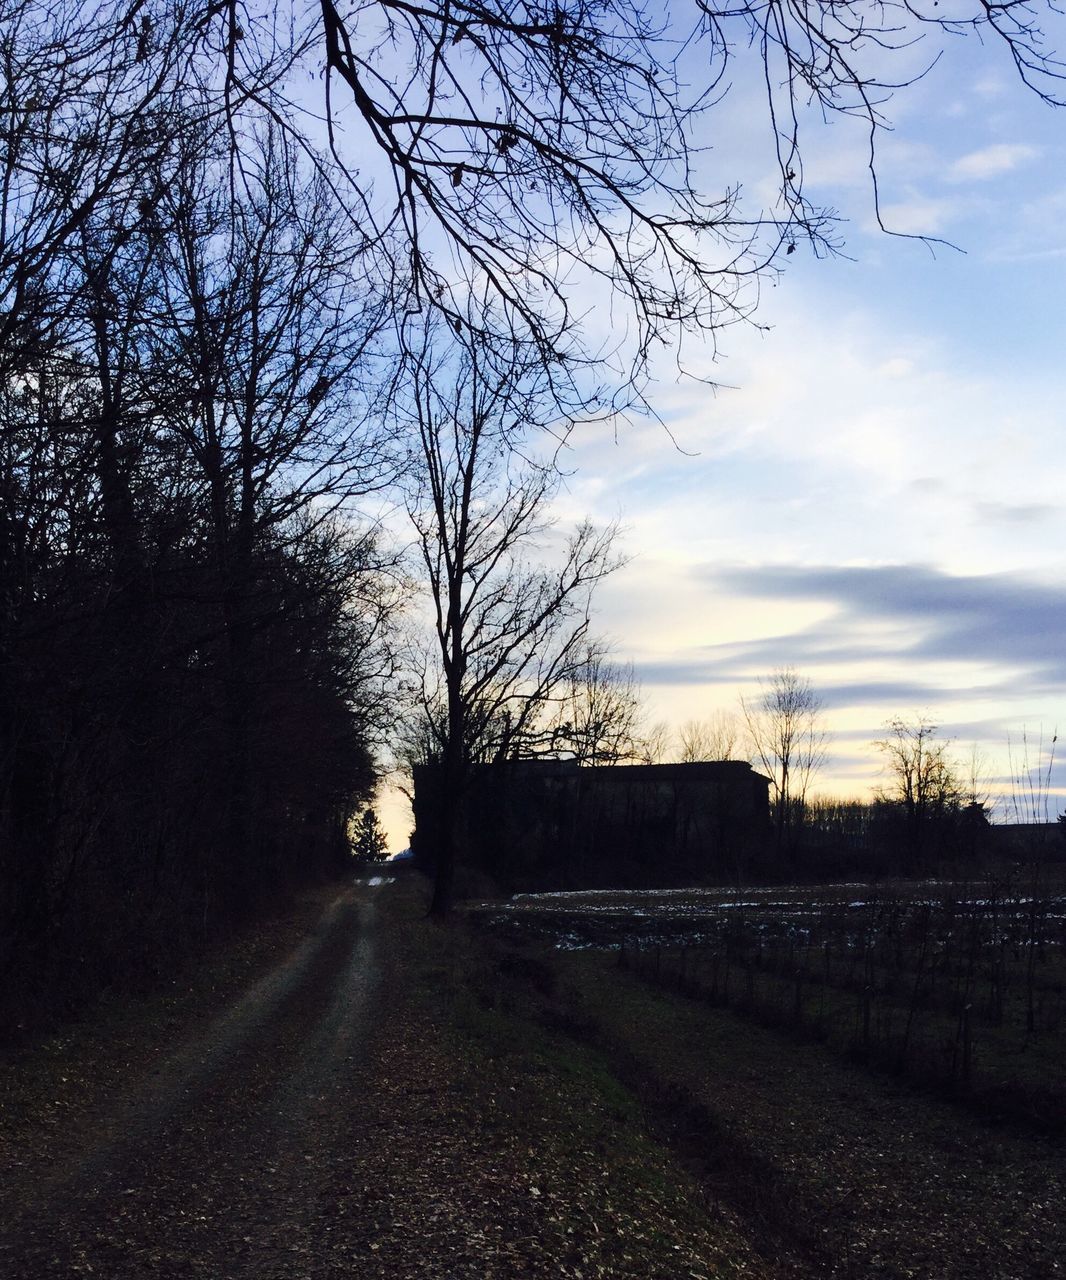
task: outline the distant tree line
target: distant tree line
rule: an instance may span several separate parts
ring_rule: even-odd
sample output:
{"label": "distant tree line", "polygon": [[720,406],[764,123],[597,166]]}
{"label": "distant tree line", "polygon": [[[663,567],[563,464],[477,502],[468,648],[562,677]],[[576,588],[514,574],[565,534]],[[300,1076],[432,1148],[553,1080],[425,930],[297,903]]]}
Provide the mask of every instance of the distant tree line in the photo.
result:
{"label": "distant tree line", "polygon": [[686,720],[676,735],[665,732],[660,760],[746,759],[769,779],[776,857],[764,861],[763,872],[782,878],[814,879],[850,875],[925,875],[940,871],[971,871],[1006,857],[1041,860],[1066,854],[1066,843],[1039,829],[1054,823],[1052,776],[1056,739],[1022,732],[1019,740],[1007,742],[1008,774],[1006,790],[998,797],[998,807],[1008,823],[1031,829],[1025,838],[999,839],[991,826],[994,799],[985,761],[976,745],[961,756],[926,715],[896,716],[886,723],[884,736],[873,744],[882,761],[880,778],[868,800],[813,793],[811,787],[827,760],[830,738],[822,702],[810,679],[785,666],[761,680],[757,696],[741,699],[739,715],[721,709],[707,718]]}

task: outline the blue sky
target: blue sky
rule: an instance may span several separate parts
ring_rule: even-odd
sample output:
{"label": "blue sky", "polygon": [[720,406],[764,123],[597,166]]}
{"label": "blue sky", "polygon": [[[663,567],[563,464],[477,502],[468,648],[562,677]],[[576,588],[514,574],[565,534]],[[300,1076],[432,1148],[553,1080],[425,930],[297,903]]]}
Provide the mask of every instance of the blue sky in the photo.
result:
{"label": "blue sky", "polygon": [[[680,448],[653,422],[632,423],[613,440],[590,429],[578,440],[562,516],[622,517],[631,562],[601,593],[600,623],[641,677],[651,717],[674,723],[729,708],[773,667],[793,664],[821,690],[835,741],[820,789],[862,794],[878,781],[877,738],[889,716],[926,714],[957,742],[960,756],[979,743],[996,787],[1019,763],[1021,734],[1048,739],[1066,719],[1066,512],[1063,508],[1066,373],[1066,119],[1026,94],[997,50],[965,44],[887,108],[895,128],[881,139],[879,173],[883,219],[896,230],[942,237],[963,251],[885,235],[876,228],[862,132],[837,123],[807,133],[808,194],[842,212],[846,258],[816,261],[800,242],[781,279],[763,289],[757,318],[770,332],[733,328],[722,335],[718,355],[689,349],[689,365],[730,390],[661,377],[650,398]],[[713,159],[728,173],[729,147]],[[744,195],[759,197],[757,172]]]}

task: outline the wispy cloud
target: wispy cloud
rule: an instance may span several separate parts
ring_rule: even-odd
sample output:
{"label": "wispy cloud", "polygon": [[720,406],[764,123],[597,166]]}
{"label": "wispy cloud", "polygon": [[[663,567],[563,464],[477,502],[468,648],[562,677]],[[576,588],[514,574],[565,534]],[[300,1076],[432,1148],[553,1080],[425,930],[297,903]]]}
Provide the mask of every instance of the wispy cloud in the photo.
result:
{"label": "wispy cloud", "polygon": [[[794,657],[794,636],[788,636],[728,648],[727,654],[709,649],[703,659],[691,654],[684,659],[642,662],[638,665],[641,683],[648,688],[686,687],[710,690],[716,688],[732,690],[739,685],[748,684],[784,663],[783,656]],[[903,677],[896,679],[817,680],[817,694],[828,710],[857,705],[882,708],[885,717],[908,709],[932,706],[943,699],[944,688],[922,680]],[[856,740],[869,740],[869,730],[855,731]],[[802,669],[809,665],[802,654],[796,664]]]}
{"label": "wispy cloud", "polygon": [[1006,93],[1007,87],[1006,81],[999,75],[994,73],[987,73],[978,77],[972,86],[973,92],[987,98],[996,98],[1001,97]]}
{"label": "wispy cloud", "polygon": [[1066,236],[1063,229],[1066,221],[1066,188],[1060,186],[1015,202],[1008,218],[1004,218],[1002,234],[990,243],[989,256],[992,261],[998,260],[1032,270],[1041,262],[1052,263],[1066,255]]}
{"label": "wispy cloud", "polygon": [[1033,525],[1046,522],[1057,514],[1057,508],[1049,503],[1010,503],[990,501],[983,501],[975,504],[975,515],[982,521],[1015,525]]}
{"label": "wispy cloud", "polygon": [[995,178],[1012,171],[1021,165],[1034,159],[1039,155],[1039,150],[1031,145],[1016,143],[997,143],[971,152],[963,156],[951,165],[947,173],[948,180],[954,182],[983,181]]}
{"label": "wispy cloud", "polygon": [[[769,597],[785,604],[815,600],[834,606],[828,619],[793,633],[775,661],[834,663],[860,658],[919,669],[921,663],[981,664],[992,683],[1011,679],[1023,669],[1032,687],[1058,688],[1066,683],[1066,656],[1061,641],[1066,628],[1066,587],[1026,579],[1015,574],[951,575],[925,565],[897,564],[877,566],[766,566],[704,569],[701,575],[708,586],[731,594]],[[744,647],[748,659],[770,658],[774,643],[761,640]],[[893,624],[887,635],[867,623]],[[908,681],[919,693],[921,681]]]}

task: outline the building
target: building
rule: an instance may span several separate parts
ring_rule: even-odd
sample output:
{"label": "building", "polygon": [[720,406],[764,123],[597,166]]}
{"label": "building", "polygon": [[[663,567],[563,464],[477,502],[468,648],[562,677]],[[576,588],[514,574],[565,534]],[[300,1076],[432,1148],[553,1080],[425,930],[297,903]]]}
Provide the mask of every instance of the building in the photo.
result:
{"label": "building", "polygon": [[[580,766],[573,760],[527,760],[474,767],[466,796],[466,829],[461,837],[463,866],[490,877],[503,890],[608,887],[665,887],[706,883],[743,882],[765,867],[770,849],[769,780],[741,760],[684,764]],[[426,766],[415,770],[415,851],[423,861],[431,862],[438,803],[439,771]]]}

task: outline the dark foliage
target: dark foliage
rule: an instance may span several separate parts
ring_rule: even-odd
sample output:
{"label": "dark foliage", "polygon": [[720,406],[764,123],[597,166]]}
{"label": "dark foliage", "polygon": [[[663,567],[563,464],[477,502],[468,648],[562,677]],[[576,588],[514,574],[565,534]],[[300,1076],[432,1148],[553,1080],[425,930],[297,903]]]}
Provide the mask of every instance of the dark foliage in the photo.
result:
{"label": "dark foliage", "polygon": [[[0,961],[7,993],[29,1006],[59,997],[69,1006],[102,987],[151,979],[160,964],[297,882],[339,871],[347,862],[347,816],[369,795],[374,783],[368,729],[365,619],[352,612],[347,593],[371,551],[333,530],[292,546],[264,538],[254,551],[242,618],[249,634],[237,668],[216,565],[188,530],[185,546],[148,559],[150,591],[135,601],[117,587],[107,556],[79,555],[35,528],[36,554],[21,564],[20,590],[5,611],[0,839]],[[71,521],[70,540],[91,539],[92,507]],[[240,719],[233,718],[233,688],[242,698]],[[4,486],[8,523],[15,496]]]}
{"label": "dark foliage", "polygon": [[[348,821],[371,793],[388,588],[375,542],[344,507],[388,475],[387,437],[368,428],[369,370],[381,316],[379,296],[362,281],[351,234],[315,173],[269,128],[247,137],[236,169],[225,128],[211,123],[192,79],[137,149],[94,96],[98,131],[83,144],[102,166],[105,149],[121,170],[81,205],[55,166],[82,118],[58,104],[49,120],[53,137],[11,131],[6,152],[5,245],[26,250],[2,265],[34,280],[21,291],[27,322],[0,345],[0,970],[12,1026],[33,1010],[62,1013],[108,985],[146,982],[183,950],[255,910],[286,888],[348,865]],[[34,66],[8,65],[32,104]],[[62,228],[49,239],[42,219],[50,199]],[[35,226],[48,243],[28,246]]]}
{"label": "dark foliage", "polygon": [[373,808],[367,808],[356,824],[352,844],[352,853],[357,860],[367,863],[380,863],[388,858],[388,847],[386,838]]}

